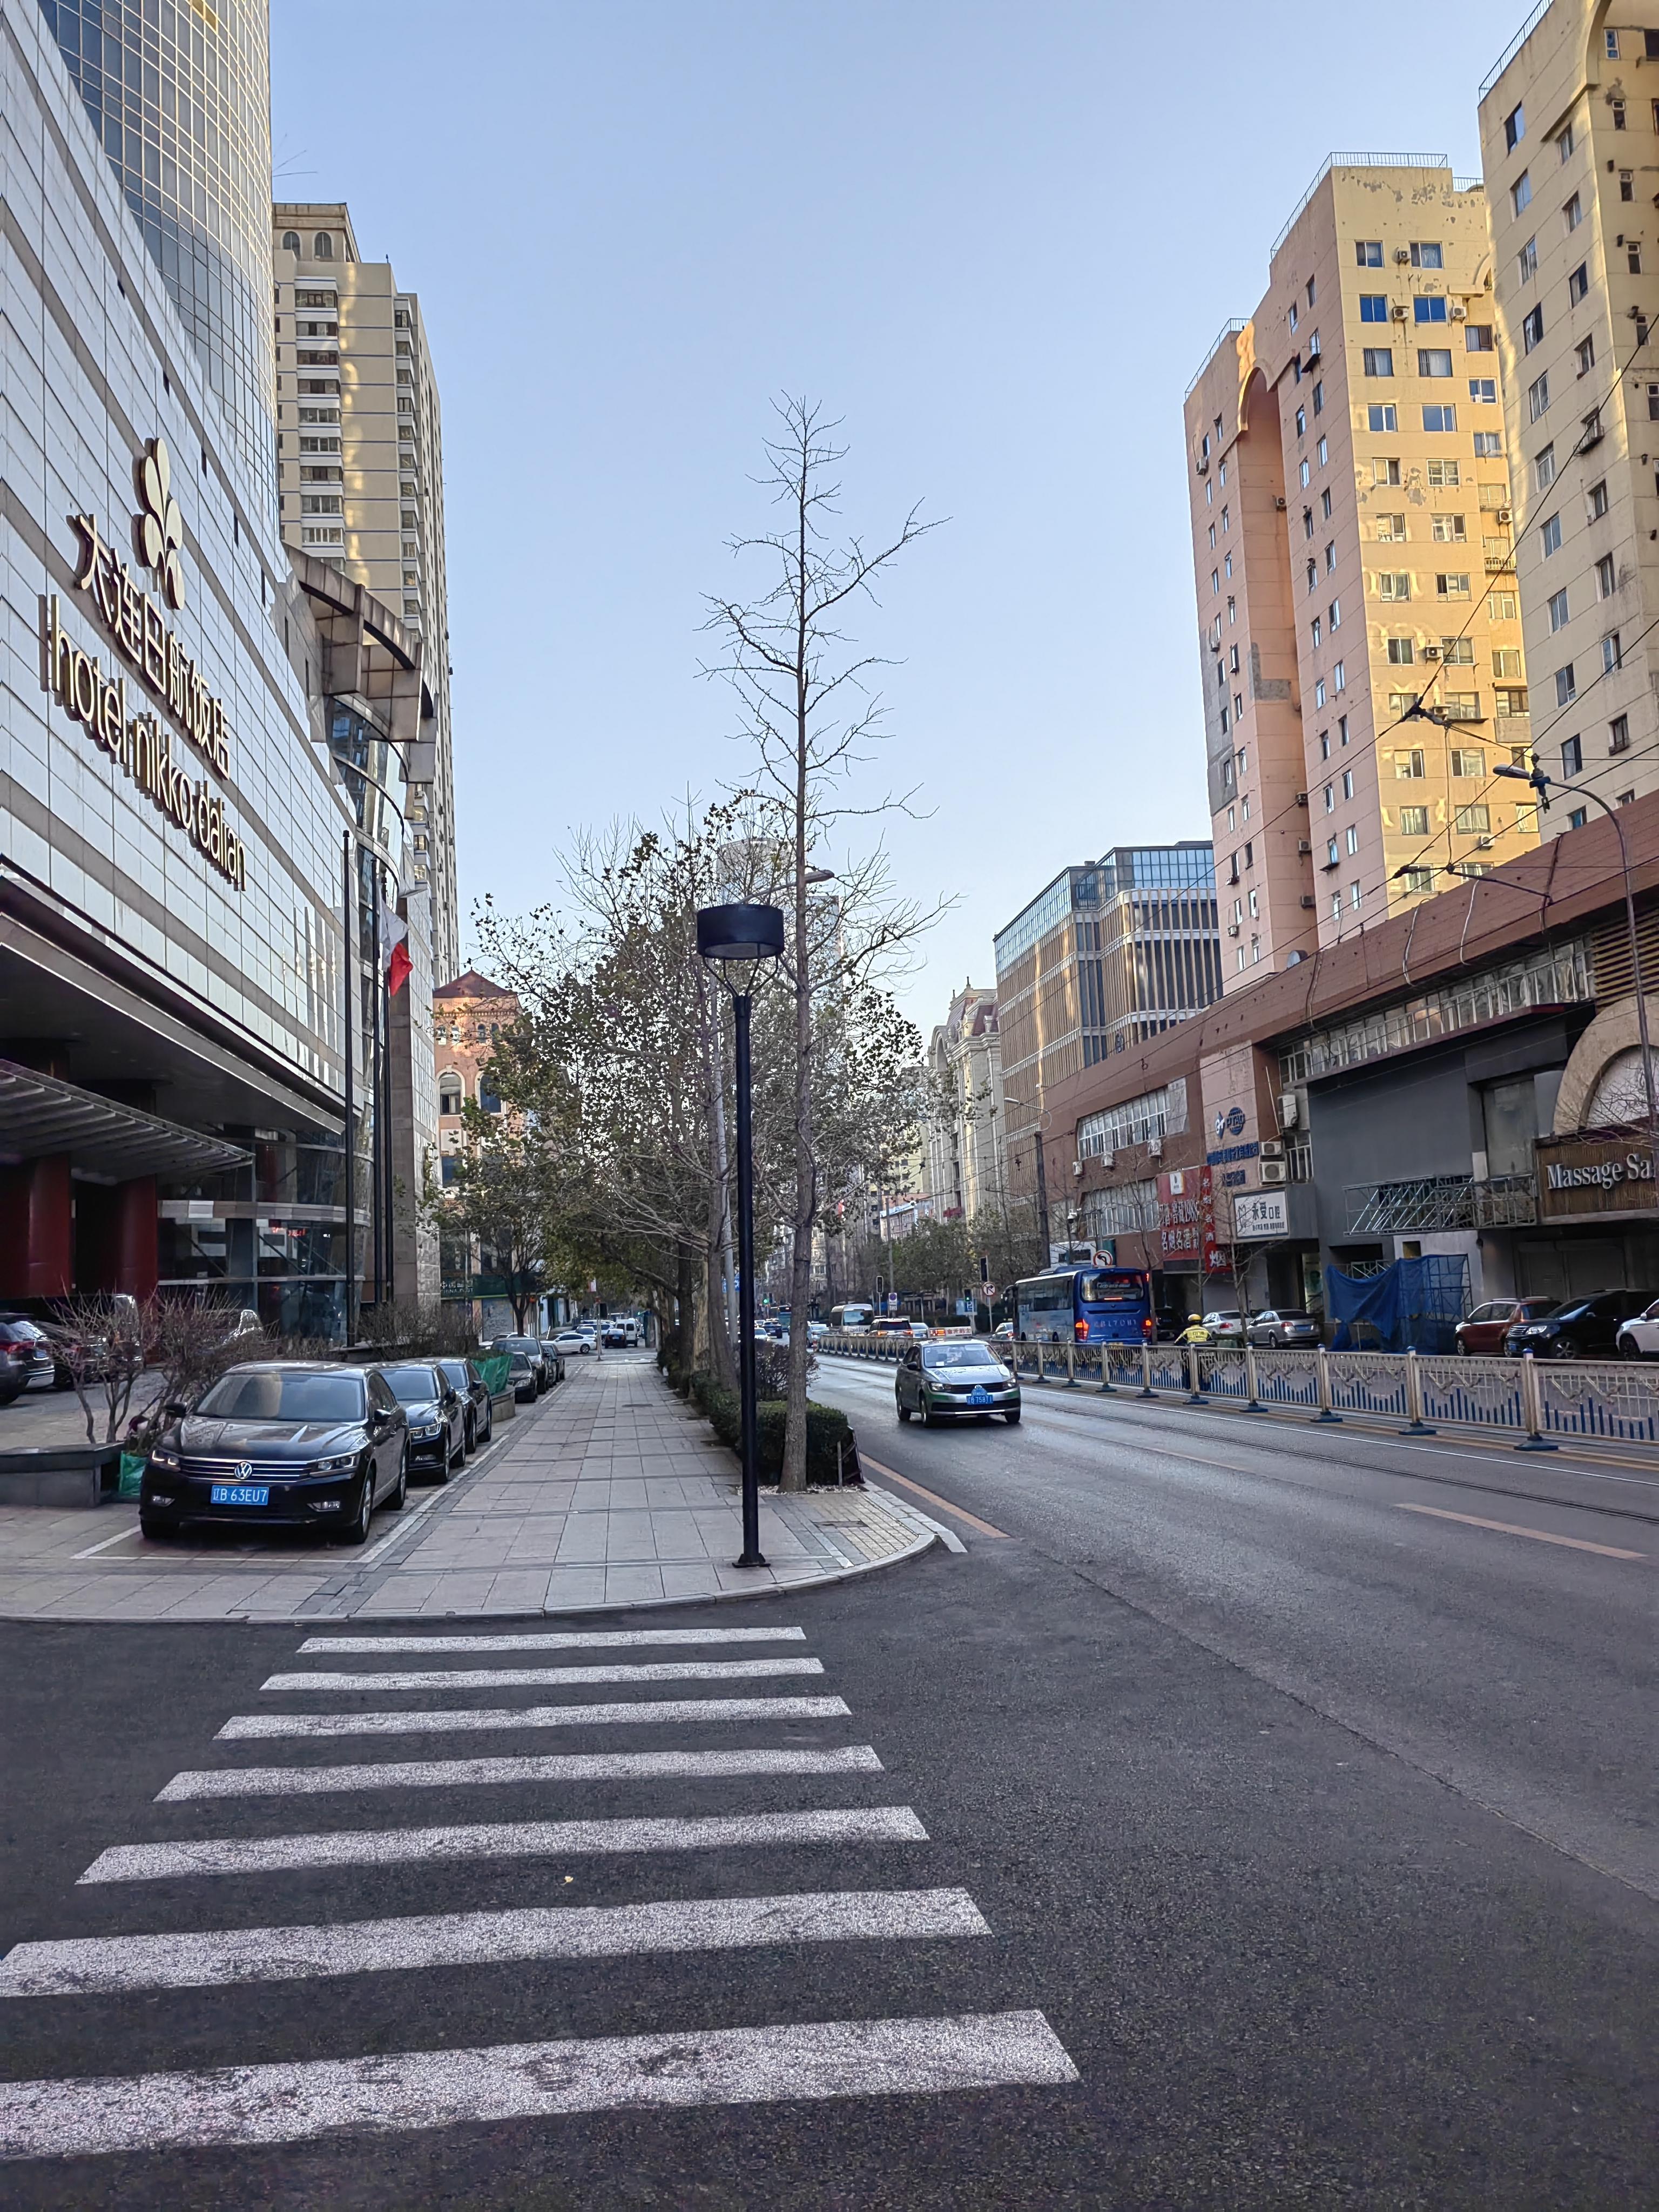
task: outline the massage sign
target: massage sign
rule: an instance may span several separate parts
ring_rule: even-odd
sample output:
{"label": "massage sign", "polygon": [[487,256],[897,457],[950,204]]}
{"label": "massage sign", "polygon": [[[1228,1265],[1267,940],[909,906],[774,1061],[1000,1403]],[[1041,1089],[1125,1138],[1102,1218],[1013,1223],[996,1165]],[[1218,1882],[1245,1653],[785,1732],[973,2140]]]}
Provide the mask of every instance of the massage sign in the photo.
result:
{"label": "massage sign", "polygon": [[[246,885],[246,848],[228,821],[223,800],[205,779],[192,780],[189,765],[175,755],[175,731],[220,777],[229,772],[230,733],[221,700],[212,695],[168,624],[161,605],[136,581],[131,568],[102,536],[94,515],[69,517],[82,544],[76,582],[121,659],[159,704],[160,713],[141,705],[130,714],[126,675],[118,665],[106,670],[63,629],[57,594],[41,599],[44,686],[233,886],[240,891]],[[161,598],[174,611],[184,606],[183,518],[170,488],[170,459],[163,439],[152,439],[134,468],[141,508],[134,521],[134,538],[143,565],[153,573]]]}

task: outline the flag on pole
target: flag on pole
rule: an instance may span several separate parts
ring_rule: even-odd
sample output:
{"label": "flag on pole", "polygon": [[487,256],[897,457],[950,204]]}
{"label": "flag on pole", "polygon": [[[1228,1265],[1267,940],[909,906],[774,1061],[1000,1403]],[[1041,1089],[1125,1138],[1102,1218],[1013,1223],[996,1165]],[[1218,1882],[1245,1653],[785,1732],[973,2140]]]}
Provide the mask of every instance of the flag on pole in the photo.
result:
{"label": "flag on pole", "polygon": [[406,922],[391,911],[383,909],[380,921],[380,959],[389,995],[395,995],[407,980],[412,969],[412,963],[407,946],[408,928]]}

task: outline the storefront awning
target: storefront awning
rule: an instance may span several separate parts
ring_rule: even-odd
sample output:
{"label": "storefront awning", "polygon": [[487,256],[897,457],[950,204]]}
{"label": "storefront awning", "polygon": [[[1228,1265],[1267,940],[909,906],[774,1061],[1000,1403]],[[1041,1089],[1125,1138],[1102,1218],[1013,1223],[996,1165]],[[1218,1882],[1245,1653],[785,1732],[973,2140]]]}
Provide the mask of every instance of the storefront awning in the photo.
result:
{"label": "storefront awning", "polygon": [[245,1149],[100,1096],[66,1081],[0,1058],[0,1160],[13,1164],[48,1155],[68,1153],[72,1169],[117,1181],[152,1175],[198,1176],[248,1163],[252,1156]]}

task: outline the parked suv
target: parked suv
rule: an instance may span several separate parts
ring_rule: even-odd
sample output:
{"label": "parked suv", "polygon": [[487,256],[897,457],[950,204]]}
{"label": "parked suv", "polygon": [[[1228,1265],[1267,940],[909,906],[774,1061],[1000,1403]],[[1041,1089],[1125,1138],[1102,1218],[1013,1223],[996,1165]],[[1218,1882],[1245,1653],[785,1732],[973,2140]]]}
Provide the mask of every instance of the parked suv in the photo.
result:
{"label": "parked suv", "polygon": [[1528,1352],[1539,1358],[1608,1358],[1615,1356],[1620,1324],[1641,1314],[1653,1300],[1651,1292],[1642,1290],[1611,1290],[1566,1304],[1543,1318],[1511,1325],[1505,1339],[1505,1351],[1513,1356]]}
{"label": "parked suv", "polygon": [[1495,1356],[1504,1353],[1508,1334],[1519,1324],[1541,1320],[1558,1310],[1560,1302],[1552,1297],[1535,1297],[1519,1300],[1509,1297],[1486,1302],[1473,1310],[1455,1328],[1456,1348],[1460,1354]]}
{"label": "parked suv", "polygon": [[1639,1314],[1626,1321],[1617,1333],[1616,1349],[1619,1357],[1632,1359],[1659,1358],[1659,1301],[1656,1301]]}

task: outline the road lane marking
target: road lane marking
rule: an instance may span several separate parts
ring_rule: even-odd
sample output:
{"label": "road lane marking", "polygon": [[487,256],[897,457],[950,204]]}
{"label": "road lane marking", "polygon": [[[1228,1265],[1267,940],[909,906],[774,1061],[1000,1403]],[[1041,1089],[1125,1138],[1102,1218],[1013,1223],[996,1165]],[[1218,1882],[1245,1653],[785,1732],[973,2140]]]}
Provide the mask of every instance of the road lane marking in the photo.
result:
{"label": "road lane marking", "polygon": [[915,1811],[907,1806],[760,1814],[481,1824],[116,1846],[103,1851],[77,1880],[80,1885],[210,1875],[258,1874],[331,1867],[351,1868],[432,1860],[587,1855],[806,1844],[924,1841],[927,1835]]}
{"label": "road lane marking", "polygon": [[777,1656],[761,1659],[669,1662],[537,1668],[500,1668],[364,1673],[285,1673],[271,1675],[260,1686],[262,1692],[471,1690],[507,1687],[547,1687],[823,1674],[823,1662],[812,1657]]}
{"label": "road lane marking", "polygon": [[1637,1560],[1647,1556],[1643,1553],[1601,1545],[1534,1528],[1449,1511],[1425,1505],[1395,1501],[1397,1510],[1529,1539],[1619,1559]]}
{"label": "road lane marking", "polygon": [[669,1778],[724,1778],[757,1775],[836,1774],[884,1771],[872,1746],[540,1755],[432,1761],[392,1761],[329,1766],[234,1768],[183,1771],[172,1778],[154,1802],[172,1802],[227,1797],[323,1794],[373,1789],[502,1785],[523,1783],[568,1783]]}
{"label": "road lane marking", "polygon": [[25,2081],[0,2084],[0,2157],[29,2159],[302,2141],[343,2130],[374,2133],[600,2111],[875,2095],[940,2094],[1021,2085],[1071,2086],[1079,2074],[1041,2011],[1026,2010],[940,2017],[842,2021],[401,2053],[137,2076]]}
{"label": "road lane marking", "polygon": [[964,1889],[812,1893],[728,1899],[684,1899],[606,1908],[556,1907],[392,1917],[363,1922],[21,1942],[0,1962],[0,1999],[255,1984],[392,1971],[535,1960],[595,1959],[667,1952],[712,1951],[785,1943],[989,1936],[990,1929]]}
{"label": "road lane marking", "polygon": [[93,1558],[112,1548],[116,1545],[138,1536],[141,1532],[136,1522],[132,1527],[124,1529],[118,1533],[72,1555],[72,1559],[77,1561]]}
{"label": "road lane marking", "polygon": [[906,1476],[875,1460],[867,1452],[860,1451],[861,1460],[884,1478],[895,1481],[973,1528],[981,1534],[994,1538],[1012,1540],[1008,1534],[963,1508]]}
{"label": "road lane marking", "polygon": [[850,1707],[841,1697],[641,1700],[623,1703],[513,1708],[417,1709],[414,1711],[329,1714],[268,1714],[233,1716],[217,1730],[216,1740],[329,1736],[363,1734],[441,1733],[562,1726],[743,1721],[787,1722],[850,1717]]}
{"label": "road lane marking", "polygon": [[803,1642],[806,1634],[803,1627],[715,1628],[569,1632],[493,1635],[441,1636],[312,1636],[297,1647],[300,1654],[441,1653],[501,1652],[533,1650],[693,1645],[723,1643]]}

